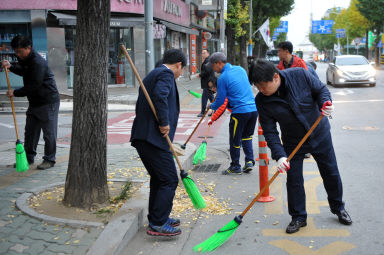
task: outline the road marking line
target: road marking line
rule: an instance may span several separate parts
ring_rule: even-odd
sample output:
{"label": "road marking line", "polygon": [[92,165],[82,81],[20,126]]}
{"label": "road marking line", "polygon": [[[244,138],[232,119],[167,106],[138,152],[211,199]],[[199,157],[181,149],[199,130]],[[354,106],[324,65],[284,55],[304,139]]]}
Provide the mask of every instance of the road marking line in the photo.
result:
{"label": "road marking line", "polygon": [[[350,236],[350,232],[348,230],[342,229],[317,229],[313,219],[312,217],[308,217],[307,222],[307,226],[300,229],[300,231],[292,234],[288,234],[285,232],[285,228],[283,229],[263,229],[262,232],[263,236],[268,236],[301,237],[343,237]],[[295,253],[298,254],[303,254],[301,253]],[[335,218],[335,223],[337,222]]]}
{"label": "road marking line", "polygon": [[12,125],[7,124],[3,123],[0,123],[0,126],[2,126],[12,129],[15,127]]}
{"label": "road marking line", "polygon": [[298,254],[315,255],[321,255],[325,254],[330,255],[335,255],[342,254],[346,252],[355,248],[356,246],[350,243],[338,241],[332,243],[317,250],[314,250],[300,244],[296,242],[289,240],[275,240],[268,243],[279,248],[283,250],[292,255]]}
{"label": "road marking line", "polygon": [[319,201],[317,195],[317,187],[321,184],[323,183],[322,178],[319,176],[307,181],[306,180],[304,185],[306,193],[306,201],[307,213],[310,214],[320,214],[320,206],[328,206],[328,201],[322,200],[324,201]]}
{"label": "road marking line", "polygon": [[339,100],[331,101],[334,103],[364,103],[379,102],[384,102],[384,99],[372,99],[368,100]]}

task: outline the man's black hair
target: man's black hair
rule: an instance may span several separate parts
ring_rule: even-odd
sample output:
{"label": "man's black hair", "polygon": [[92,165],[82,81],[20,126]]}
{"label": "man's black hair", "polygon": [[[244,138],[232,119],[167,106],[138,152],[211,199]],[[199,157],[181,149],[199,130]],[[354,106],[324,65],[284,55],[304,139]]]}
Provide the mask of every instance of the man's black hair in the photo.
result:
{"label": "man's black hair", "polygon": [[11,45],[13,49],[20,48],[27,48],[28,46],[32,46],[32,42],[28,37],[19,35],[13,38],[11,42]]}
{"label": "man's black hair", "polygon": [[251,84],[256,84],[262,82],[268,82],[273,81],[273,77],[275,73],[278,73],[278,71],[274,65],[274,64],[269,61],[265,59],[257,59],[259,60],[253,62],[249,70],[249,80]]}
{"label": "man's black hair", "polygon": [[166,51],[165,50],[163,57],[163,64],[174,64],[180,62],[181,62],[183,68],[184,67],[186,66],[186,58],[184,53],[179,49],[171,49]]}
{"label": "man's black hair", "polygon": [[289,41],[283,41],[285,42],[280,42],[277,46],[277,48],[280,48],[284,50],[288,50],[291,55],[293,51],[293,44]]}

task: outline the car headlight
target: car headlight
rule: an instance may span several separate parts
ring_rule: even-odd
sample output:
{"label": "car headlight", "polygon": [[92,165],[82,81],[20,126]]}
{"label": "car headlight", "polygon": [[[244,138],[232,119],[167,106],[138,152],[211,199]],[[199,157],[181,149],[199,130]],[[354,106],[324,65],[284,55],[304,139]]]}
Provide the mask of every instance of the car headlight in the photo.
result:
{"label": "car headlight", "polygon": [[335,72],[337,72],[337,74],[341,76],[342,75],[344,75],[344,72],[339,69]]}
{"label": "car headlight", "polygon": [[369,75],[371,76],[375,76],[376,74],[376,70],[373,68],[372,67],[369,71]]}

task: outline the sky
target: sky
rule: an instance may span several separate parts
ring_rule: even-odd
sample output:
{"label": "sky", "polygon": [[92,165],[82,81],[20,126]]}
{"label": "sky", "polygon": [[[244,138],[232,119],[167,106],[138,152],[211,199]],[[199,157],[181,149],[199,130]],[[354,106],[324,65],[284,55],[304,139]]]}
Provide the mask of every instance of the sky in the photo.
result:
{"label": "sky", "polygon": [[294,8],[289,15],[281,18],[281,20],[288,21],[288,31],[287,40],[291,41],[294,46],[302,43],[309,42],[306,38],[310,30],[310,24],[311,2],[312,4],[313,20],[319,20],[323,17],[325,13],[329,8],[338,7],[348,8],[351,0],[295,0]]}

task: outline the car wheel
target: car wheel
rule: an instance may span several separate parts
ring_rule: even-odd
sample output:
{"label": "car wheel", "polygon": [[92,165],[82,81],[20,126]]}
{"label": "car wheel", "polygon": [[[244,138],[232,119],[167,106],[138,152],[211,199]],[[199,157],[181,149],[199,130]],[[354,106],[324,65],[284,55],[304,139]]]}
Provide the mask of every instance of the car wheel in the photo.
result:
{"label": "car wheel", "polygon": [[332,82],[329,83],[334,87],[336,87],[335,77],[333,74]]}
{"label": "car wheel", "polygon": [[371,87],[375,87],[376,85],[376,83],[372,83],[368,85]]}

